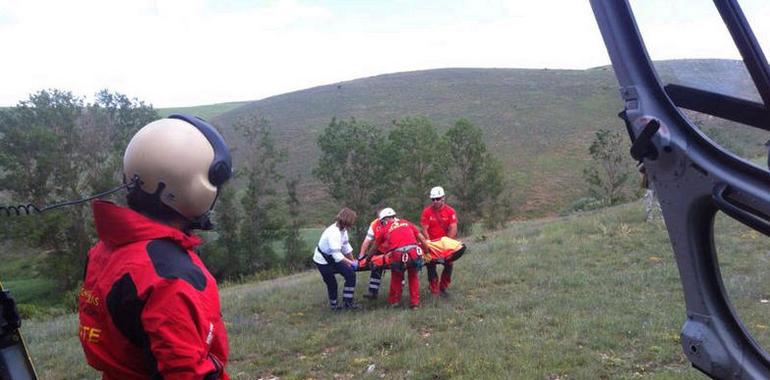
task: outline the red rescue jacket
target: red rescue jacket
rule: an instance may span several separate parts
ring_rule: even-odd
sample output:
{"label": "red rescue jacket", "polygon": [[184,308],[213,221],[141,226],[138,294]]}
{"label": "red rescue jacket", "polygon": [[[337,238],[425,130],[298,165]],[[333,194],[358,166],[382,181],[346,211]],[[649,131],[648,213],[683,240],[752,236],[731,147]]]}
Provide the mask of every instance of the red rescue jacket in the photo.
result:
{"label": "red rescue jacket", "polygon": [[409,245],[417,245],[418,244],[417,236],[420,232],[412,223],[404,219],[392,218],[376,232],[375,237],[376,243],[380,246],[386,247],[390,250]]}
{"label": "red rescue jacket", "polygon": [[79,294],[79,337],[89,365],[103,373],[103,379],[229,379],[224,367],[228,356],[227,336],[221,315],[218,291],[215,280],[192,249],[201,242],[200,238],[152,220],[132,210],[104,201],[94,201],[93,208],[96,227],[100,239],[88,254],[84,282]]}
{"label": "red rescue jacket", "polygon": [[[370,227],[372,230],[374,234],[373,240],[379,233],[383,226],[379,219],[377,218],[370,223]],[[378,245],[375,243],[376,248],[375,255],[381,255],[388,252],[389,251],[388,247],[387,247],[383,245]]]}

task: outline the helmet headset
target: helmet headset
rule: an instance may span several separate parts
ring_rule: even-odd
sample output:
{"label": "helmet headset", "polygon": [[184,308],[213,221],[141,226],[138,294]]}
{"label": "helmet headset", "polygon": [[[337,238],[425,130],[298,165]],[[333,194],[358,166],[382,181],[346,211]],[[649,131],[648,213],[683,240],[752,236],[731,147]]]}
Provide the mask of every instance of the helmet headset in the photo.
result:
{"label": "helmet headset", "polygon": [[228,148],[222,136],[214,127],[204,120],[199,117],[181,114],[171,114],[168,118],[173,119],[177,119],[185,121],[191,124],[195,127],[203,134],[214,149],[214,159],[209,167],[208,176],[210,182],[215,186],[219,187],[232,177],[232,169],[231,156]]}
{"label": "helmet headset", "polygon": [[127,198],[129,207],[159,220],[166,221],[181,217],[190,223],[188,228],[208,230],[213,228],[209,215],[218,197],[220,187],[232,176],[232,166],[230,153],[224,140],[217,130],[202,118],[181,114],[172,114],[168,118],[157,120],[145,126],[134,135],[128,145],[124,156],[123,175],[129,189]]}

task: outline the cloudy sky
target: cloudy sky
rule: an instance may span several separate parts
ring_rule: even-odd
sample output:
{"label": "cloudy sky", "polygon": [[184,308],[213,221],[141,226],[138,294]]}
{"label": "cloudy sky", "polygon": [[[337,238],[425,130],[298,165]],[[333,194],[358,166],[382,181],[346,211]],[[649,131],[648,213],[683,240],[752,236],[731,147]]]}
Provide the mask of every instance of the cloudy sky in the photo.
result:
{"label": "cloudy sky", "polygon": [[[477,1],[434,0],[348,0],[326,1],[294,0],[249,1],[241,0],[69,0],[65,1],[0,0],[0,106],[13,105],[39,89],[60,88],[88,97],[103,87],[145,100],[158,107],[185,106],[259,99],[295,90],[385,73],[447,67],[551,68],[580,69],[610,64],[587,0],[499,0]],[[711,0],[632,0],[639,8],[640,28],[650,34],[648,44],[654,59],[697,57],[738,57],[720,25]],[[756,20],[768,20],[770,8],[766,0],[742,1]],[[757,34],[770,37],[770,29]]]}

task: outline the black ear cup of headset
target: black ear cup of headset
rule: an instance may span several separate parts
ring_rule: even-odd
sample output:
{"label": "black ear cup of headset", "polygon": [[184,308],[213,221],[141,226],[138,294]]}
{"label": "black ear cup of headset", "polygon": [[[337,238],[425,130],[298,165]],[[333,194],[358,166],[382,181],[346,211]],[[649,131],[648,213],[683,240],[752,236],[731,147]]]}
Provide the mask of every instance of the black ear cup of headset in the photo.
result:
{"label": "black ear cup of headset", "polygon": [[214,158],[209,168],[208,177],[212,185],[219,187],[232,177],[232,164],[230,152],[221,134],[210,124],[201,118],[194,116],[182,114],[172,114],[167,118],[182,120],[192,125],[204,135],[214,149]]}

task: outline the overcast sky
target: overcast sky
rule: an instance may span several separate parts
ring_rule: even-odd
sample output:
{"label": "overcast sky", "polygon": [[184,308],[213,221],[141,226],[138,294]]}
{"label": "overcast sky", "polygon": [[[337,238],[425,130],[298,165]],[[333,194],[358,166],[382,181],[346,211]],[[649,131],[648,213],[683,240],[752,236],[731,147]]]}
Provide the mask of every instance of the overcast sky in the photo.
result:
{"label": "overcast sky", "polygon": [[[258,99],[305,88],[386,73],[448,67],[550,68],[581,69],[610,64],[587,0],[521,0],[469,1],[440,0],[324,1],[286,0],[263,1],[211,0],[49,0],[0,0],[0,106],[13,105],[39,89],[60,88],[88,97],[105,88],[150,102],[157,107],[186,106]],[[633,0],[648,7],[639,11],[641,30],[650,33],[648,46],[654,59],[697,57],[738,58],[720,24],[711,0]],[[742,6],[766,26],[770,8],[767,1],[753,0]],[[770,37],[770,31],[761,30],[757,34]],[[685,36],[671,38],[676,32]],[[692,21],[680,15],[694,16]]]}

